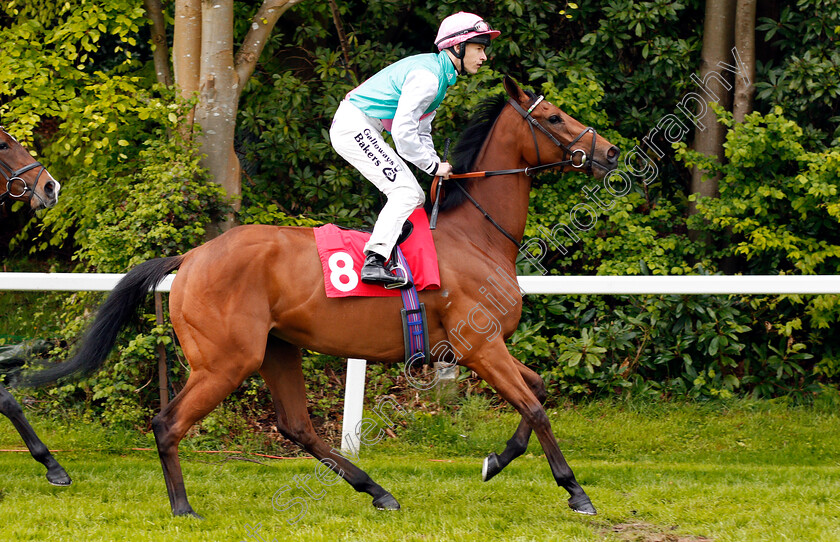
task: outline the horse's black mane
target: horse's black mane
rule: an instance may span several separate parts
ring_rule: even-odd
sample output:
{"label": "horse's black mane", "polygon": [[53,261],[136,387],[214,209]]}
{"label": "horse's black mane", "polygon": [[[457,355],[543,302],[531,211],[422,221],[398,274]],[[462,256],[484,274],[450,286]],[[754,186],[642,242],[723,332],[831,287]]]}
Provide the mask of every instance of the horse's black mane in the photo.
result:
{"label": "horse's black mane", "polygon": [[451,161],[453,165],[455,173],[465,173],[470,171],[486,138],[506,103],[506,94],[501,93],[487,99],[480,104],[460,136],[454,150]]}
{"label": "horse's black mane", "polygon": [[[501,93],[485,100],[480,104],[460,136],[449,161],[453,164],[453,173],[464,173],[472,171],[476,159],[492,127],[508,101],[507,93]],[[455,182],[463,186],[466,180],[446,180],[440,202],[440,211],[455,208],[467,200],[463,192],[456,187]],[[434,201],[426,200],[426,211],[430,214]],[[530,91],[526,91],[532,99],[534,96]]]}

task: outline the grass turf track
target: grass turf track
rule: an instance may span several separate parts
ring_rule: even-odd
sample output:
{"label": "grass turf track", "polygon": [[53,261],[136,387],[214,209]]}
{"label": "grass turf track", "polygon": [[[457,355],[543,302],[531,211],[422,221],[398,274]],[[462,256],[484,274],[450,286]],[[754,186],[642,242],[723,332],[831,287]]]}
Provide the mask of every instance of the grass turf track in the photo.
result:
{"label": "grass turf track", "polygon": [[[362,449],[359,464],[399,500],[404,510],[393,514],[374,510],[367,495],[357,494],[344,482],[327,487],[310,478],[310,488],[323,495],[317,501],[298,488],[282,496],[281,504],[296,496],[306,500],[309,508],[296,524],[287,523],[301,508],[278,511],[272,507],[272,495],[284,485],[294,486],[294,477],[314,474],[315,460],[305,458],[280,460],[189,451],[191,441],[182,444],[182,461],[190,503],[206,520],[171,517],[157,454],[153,451],[131,451],[133,447],[153,447],[148,436],[77,423],[57,426],[37,417],[32,424],[52,449],[65,450],[55,454],[75,481],[70,488],[52,487],[44,480],[45,469],[24,453],[0,452],[0,540],[121,540],[234,541],[249,540],[246,525],[259,526],[263,540],[348,541],[520,541],[622,540],[645,541],[761,540],[839,541],[840,535],[840,416],[834,408],[792,407],[766,402],[737,401],[702,405],[587,403],[549,412],[563,451],[600,512],[595,518],[578,516],[565,507],[566,493],[555,486],[535,437],[527,453],[489,483],[480,482],[481,459],[487,451],[500,451],[519,418],[510,412],[497,413],[469,400],[460,411],[420,416],[391,439]],[[0,419],[0,449],[19,449],[24,447],[8,421]]]}

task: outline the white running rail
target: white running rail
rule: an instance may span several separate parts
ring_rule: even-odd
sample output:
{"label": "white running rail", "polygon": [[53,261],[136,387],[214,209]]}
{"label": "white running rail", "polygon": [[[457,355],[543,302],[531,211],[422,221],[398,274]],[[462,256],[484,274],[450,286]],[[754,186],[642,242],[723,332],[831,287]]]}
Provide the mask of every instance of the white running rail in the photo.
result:
{"label": "white running rail", "polygon": [[[518,282],[524,294],[572,295],[587,294],[593,295],[654,294],[840,294],[840,275],[701,275],[638,276],[518,276]],[[110,291],[124,275],[120,274],[58,273],[0,273],[0,290],[39,291]],[[155,290],[165,292],[170,290],[174,275],[169,275]]]}
{"label": "white running rail", "polygon": [[[733,276],[715,275],[669,276],[517,276],[523,294],[568,295],[709,294],[840,294],[840,275],[737,275]],[[0,273],[0,290],[37,291],[110,291],[124,275],[120,274],[38,273]],[[365,370],[365,360],[350,359],[348,363],[342,434],[342,449],[349,444],[359,450],[356,429],[362,419],[363,409]],[[163,292],[169,292],[174,275],[169,275],[155,290]]]}

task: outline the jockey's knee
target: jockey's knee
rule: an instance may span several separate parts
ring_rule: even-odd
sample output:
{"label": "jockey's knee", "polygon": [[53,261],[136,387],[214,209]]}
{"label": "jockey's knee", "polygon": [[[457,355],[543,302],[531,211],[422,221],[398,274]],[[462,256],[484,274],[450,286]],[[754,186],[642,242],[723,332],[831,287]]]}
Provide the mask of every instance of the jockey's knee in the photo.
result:
{"label": "jockey's knee", "polygon": [[410,186],[397,186],[389,192],[387,196],[389,203],[391,202],[411,210],[423,205],[425,201],[425,194]]}
{"label": "jockey's knee", "polygon": [[416,202],[416,206],[414,207],[422,207],[425,203],[426,196],[424,191],[418,186],[418,189],[416,193],[417,197]]}

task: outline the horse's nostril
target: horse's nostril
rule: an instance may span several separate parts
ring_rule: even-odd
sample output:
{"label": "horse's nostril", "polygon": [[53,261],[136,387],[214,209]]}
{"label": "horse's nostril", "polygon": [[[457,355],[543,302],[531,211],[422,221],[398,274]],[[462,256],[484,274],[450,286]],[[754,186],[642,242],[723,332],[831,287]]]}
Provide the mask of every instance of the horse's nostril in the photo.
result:
{"label": "horse's nostril", "polygon": [[45,194],[49,197],[57,198],[60,187],[60,183],[54,180],[50,180],[45,184],[44,189]]}
{"label": "horse's nostril", "polygon": [[620,149],[616,146],[612,146],[607,152],[607,158],[612,162],[616,162],[620,153]]}

